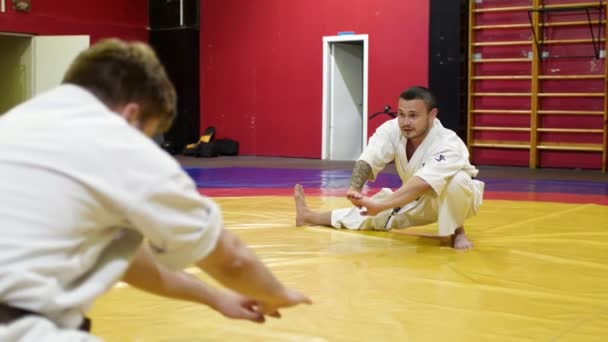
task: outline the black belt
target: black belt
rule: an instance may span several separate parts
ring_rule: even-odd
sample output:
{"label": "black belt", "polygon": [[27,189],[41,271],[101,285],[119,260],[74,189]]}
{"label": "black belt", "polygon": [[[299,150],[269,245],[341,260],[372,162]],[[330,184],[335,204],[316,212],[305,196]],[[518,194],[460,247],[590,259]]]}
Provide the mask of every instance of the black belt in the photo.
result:
{"label": "black belt", "polygon": [[385,231],[387,227],[389,222],[393,216],[397,215],[397,214],[401,208],[402,207],[395,207],[391,212],[384,226]]}
{"label": "black belt", "polygon": [[[0,303],[0,324],[9,324],[23,317],[28,316],[34,316],[45,317],[38,313],[24,309],[19,308],[11,306],[6,304]],[[85,316],[84,320],[78,328],[80,331],[90,332],[91,328],[91,320]]]}

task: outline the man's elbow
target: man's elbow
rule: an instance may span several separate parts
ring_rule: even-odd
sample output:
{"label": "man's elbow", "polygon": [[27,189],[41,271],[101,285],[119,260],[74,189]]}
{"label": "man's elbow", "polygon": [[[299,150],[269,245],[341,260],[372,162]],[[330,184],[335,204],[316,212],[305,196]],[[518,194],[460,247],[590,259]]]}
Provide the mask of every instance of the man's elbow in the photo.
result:
{"label": "man's elbow", "polygon": [[425,180],[422,178],[418,176],[417,176],[413,178],[414,184],[412,184],[415,189],[421,194],[429,191],[433,191],[433,187]]}

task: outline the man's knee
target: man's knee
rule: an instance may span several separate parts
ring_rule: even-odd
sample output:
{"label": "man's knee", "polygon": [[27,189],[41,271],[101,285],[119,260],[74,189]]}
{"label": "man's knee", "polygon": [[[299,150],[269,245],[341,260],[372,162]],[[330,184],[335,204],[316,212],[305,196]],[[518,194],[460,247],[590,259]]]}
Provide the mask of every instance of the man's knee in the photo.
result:
{"label": "man's knee", "polygon": [[473,193],[472,180],[470,176],[464,172],[460,171],[451,178],[439,201],[438,218],[439,231],[440,235],[452,235],[456,228],[463,226],[465,219],[470,216],[473,203]]}
{"label": "man's knee", "polygon": [[447,193],[450,194],[463,193],[463,192],[467,194],[471,193],[471,178],[468,174],[463,171],[458,171],[447,184]]}

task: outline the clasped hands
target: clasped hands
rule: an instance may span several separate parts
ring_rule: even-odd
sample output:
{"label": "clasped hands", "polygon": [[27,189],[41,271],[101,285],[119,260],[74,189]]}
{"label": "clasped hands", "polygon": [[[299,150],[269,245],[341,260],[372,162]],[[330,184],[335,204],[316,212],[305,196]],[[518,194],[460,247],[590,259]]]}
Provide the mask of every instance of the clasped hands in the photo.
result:
{"label": "clasped hands", "polygon": [[361,215],[370,216],[374,216],[386,209],[382,207],[379,202],[369,197],[365,196],[360,192],[354,189],[350,188],[346,194],[346,198],[350,200],[353,205],[362,210]]}

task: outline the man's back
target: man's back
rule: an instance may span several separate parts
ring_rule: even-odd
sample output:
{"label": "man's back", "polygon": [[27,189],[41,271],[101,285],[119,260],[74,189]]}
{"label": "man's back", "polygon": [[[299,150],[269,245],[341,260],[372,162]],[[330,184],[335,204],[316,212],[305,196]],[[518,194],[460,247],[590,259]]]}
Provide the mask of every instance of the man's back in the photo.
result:
{"label": "man's back", "polygon": [[[173,160],[157,149],[151,141],[110,111],[91,94],[75,86],[64,85],[18,107],[0,118],[0,197],[0,234],[4,237],[0,241],[0,301],[45,314],[67,325],[79,325],[82,309],[107,288],[126,267],[128,258],[142,239],[139,234],[121,229],[129,225],[123,220],[140,193],[156,178],[165,177],[179,169]],[[97,287],[86,281],[92,277],[100,277]],[[103,255],[111,243],[111,255]],[[105,261],[106,267],[99,267]]]}

